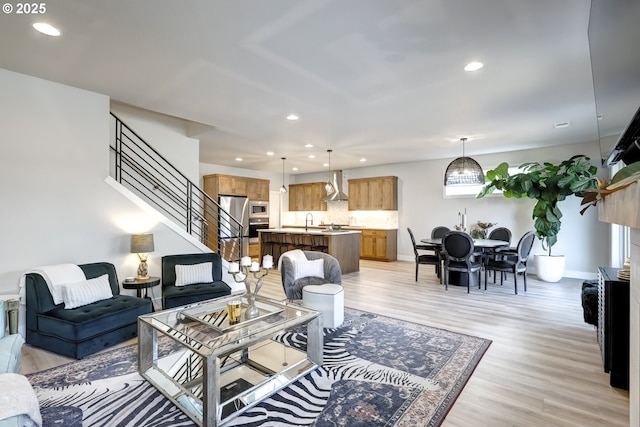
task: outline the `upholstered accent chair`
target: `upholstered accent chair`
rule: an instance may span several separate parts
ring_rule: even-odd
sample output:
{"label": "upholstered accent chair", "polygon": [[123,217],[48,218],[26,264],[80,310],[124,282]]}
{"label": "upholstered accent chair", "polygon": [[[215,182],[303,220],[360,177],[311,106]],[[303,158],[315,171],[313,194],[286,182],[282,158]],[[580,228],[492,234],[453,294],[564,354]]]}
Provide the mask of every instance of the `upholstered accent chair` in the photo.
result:
{"label": "upholstered accent chair", "polygon": [[[314,251],[291,250],[284,253],[280,258],[278,267],[281,273],[282,282],[286,297],[290,300],[299,300],[303,298],[302,287],[309,285],[320,285],[328,283],[339,285],[342,283],[340,265],[336,258],[326,253]],[[316,260],[323,260],[320,267]]]}
{"label": "upholstered accent chair", "polygon": [[6,334],[5,317],[5,301],[0,300],[0,373],[19,373],[21,366],[21,351],[24,340],[22,336],[18,334]]}
{"label": "upholstered accent chair", "polygon": [[7,412],[0,414],[0,427],[19,427],[35,425],[34,420],[40,423],[41,417],[36,395],[25,376],[19,374],[21,367],[21,352],[24,340],[20,334],[7,334],[5,322],[5,301],[0,300],[0,388],[5,397],[4,404],[10,408],[2,407]]}
{"label": "upholstered accent chair", "polygon": [[[168,255],[162,257],[162,305],[163,309],[171,308],[220,297],[230,295],[231,289],[228,284],[222,281],[222,263],[220,255],[216,253],[197,253],[193,254]],[[209,271],[205,272],[200,267],[207,263],[211,263]]]}
{"label": "upholstered accent chair", "polygon": [[69,357],[79,359],[137,336],[137,316],[150,313],[153,307],[150,300],[128,295],[121,295],[119,283],[114,265],[110,263],[101,262],[77,266],[83,271],[87,280],[98,278],[107,274],[112,296],[107,298],[73,308],[65,308],[65,302],[56,304],[45,278],[40,273],[26,273],[25,278],[26,304],[26,342],[31,345]]}

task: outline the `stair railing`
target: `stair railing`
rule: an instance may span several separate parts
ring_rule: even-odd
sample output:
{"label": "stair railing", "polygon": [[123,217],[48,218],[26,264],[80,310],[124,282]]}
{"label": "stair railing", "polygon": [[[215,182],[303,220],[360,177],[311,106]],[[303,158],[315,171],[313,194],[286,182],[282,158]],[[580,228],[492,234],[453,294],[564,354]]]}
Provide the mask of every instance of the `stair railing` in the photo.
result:
{"label": "stair railing", "polygon": [[219,204],[192,182],[159,153],[111,112],[115,135],[111,149],[114,154],[114,167],[112,171],[115,180],[143,199],[204,244],[227,260],[239,260],[243,255],[243,244],[244,226],[222,208]]}

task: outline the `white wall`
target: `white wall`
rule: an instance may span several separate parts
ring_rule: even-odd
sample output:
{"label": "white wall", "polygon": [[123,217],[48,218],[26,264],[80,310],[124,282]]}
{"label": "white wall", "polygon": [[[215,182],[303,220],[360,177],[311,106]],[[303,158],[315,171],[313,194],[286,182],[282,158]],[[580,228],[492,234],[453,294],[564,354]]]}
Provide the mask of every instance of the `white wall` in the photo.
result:
{"label": "white wall", "polygon": [[[134,275],[138,264],[137,256],[129,253],[130,233],[148,231],[154,232],[155,248],[149,259],[150,274],[160,276],[160,256],[167,254],[198,252],[196,248],[145,212],[105,183],[109,166],[109,98],[102,95],[0,69],[0,115],[2,122],[0,129],[1,150],[0,160],[1,204],[0,237],[0,294],[17,293],[20,276],[28,269],[43,265],[63,263],[113,262],[121,279]],[[198,177],[197,164],[184,174]],[[192,143],[174,153],[198,149]],[[160,295],[159,289],[153,289],[154,295]]]}
{"label": "white wall", "polygon": [[[514,246],[522,234],[534,228],[531,214],[535,201],[527,199],[507,199],[501,196],[493,196],[480,199],[472,198],[443,198],[443,172],[452,159],[376,166],[342,171],[346,189],[346,179],[389,175],[398,177],[399,192],[398,227],[398,259],[413,260],[412,247],[406,228],[410,227],[417,237],[428,237],[433,227],[443,224],[451,228],[458,222],[458,212],[467,210],[469,225],[479,221],[496,223],[512,230]],[[553,248],[553,254],[567,254],[566,277],[594,278],[596,266],[609,264],[609,226],[598,221],[596,208],[588,210],[584,216],[580,216],[580,199],[573,197],[561,202],[560,207],[563,213],[562,226],[558,242]],[[549,161],[556,162],[560,159],[566,159],[576,154],[584,154],[591,157],[593,164],[598,165],[599,147],[596,142],[520,151],[473,157],[484,167],[494,167],[504,161],[514,166],[529,161]],[[326,180],[326,174],[295,175],[295,182],[300,183]],[[544,253],[537,240],[532,253]]]}
{"label": "white wall", "polygon": [[193,183],[200,186],[199,161],[199,140],[186,136],[186,121],[146,110],[139,109],[125,104],[111,101],[111,110],[116,116],[157,151]]}

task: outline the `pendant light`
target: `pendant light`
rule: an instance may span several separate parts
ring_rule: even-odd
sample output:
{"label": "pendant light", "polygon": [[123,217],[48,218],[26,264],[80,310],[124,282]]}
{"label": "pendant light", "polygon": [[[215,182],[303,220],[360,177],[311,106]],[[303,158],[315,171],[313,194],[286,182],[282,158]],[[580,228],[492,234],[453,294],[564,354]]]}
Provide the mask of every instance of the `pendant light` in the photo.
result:
{"label": "pendant light", "polygon": [[285,181],[285,177],[284,168],[285,168],[284,164],[286,159],[285,157],[282,157],[282,187],[280,188],[280,192],[284,194],[285,193],[287,193],[287,189],[284,183]]}
{"label": "pendant light", "polygon": [[327,183],[326,182],[325,188],[328,196],[335,192],[335,188],[331,182],[331,154],[332,150],[328,149],[327,151],[329,155],[329,161],[328,163],[329,167],[329,171]]}
{"label": "pendant light", "polygon": [[485,183],[484,173],[478,162],[471,158],[465,156],[465,142],[468,138],[461,138],[463,149],[463,156],[455,159],[448,166],[445,173],[444,182],[444,186],[458,186],[481,185]]}

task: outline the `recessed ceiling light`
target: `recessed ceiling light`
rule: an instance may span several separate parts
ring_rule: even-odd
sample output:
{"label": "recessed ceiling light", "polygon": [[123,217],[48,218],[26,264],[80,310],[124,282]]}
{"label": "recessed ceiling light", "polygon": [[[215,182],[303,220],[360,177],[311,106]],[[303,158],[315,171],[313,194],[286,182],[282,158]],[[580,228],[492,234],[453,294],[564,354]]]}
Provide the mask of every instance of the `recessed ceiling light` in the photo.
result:
{"label": "recessed ceiling light", "polygon": [[46,23],[39,22],[33,24],[33,28],[42,33],[50,36],[54,36],[55,37],[60,36],[61,32],[56,28],[51,25]]}
{"label": "recessed ceiling light", "polygon": [[316,156],[314,154],[310,154],[308,157],[308,158],[313,159],[315,159]]}
{"label": "recessed ceiling light", "polygon": [[329,163],[323,163],[323,167],[328,167],[329,165]]}
{"label": "recessed ceiling light", "polygon": [[309,143],[305,145],[305,148],[313,148],[314,146],[315,145]]}
{"label": "recessed ceiling light", "polygon": [[292,170],[294,171],[298,171],[298,167],[293,167]]}
{"label": "recessed ceiling light", "polygon": [[483,68],[484,64],[480,62],[472,62],[468,64],[464,67],[465,72],[466,71],[476,71],[482,68]]}
{"label": "recessed ceiling light", "polygon": [[362,158],[361,157],[360,162],[365,162],[368,160],[366,158]]}
{"label": "recessed ceiling light", "polygon": [[291,114],[286,117],[288,119],[286,120],[294,121],[299,119],[299,117],[298,116],[294,114]]}
{"label": "recessed ceiling light", "polygon": [[273,156],[274,154],[274,152],[272,151],[267,151],[266,154],[268,156]]}
{"label": "recessed ceiling light", "polygon": [[238,157],[234,159],[239,162],[243,161],[244,160],[240,157]]}
{"label": "recessed ceiling light", "polygon": [[568,122],[559,122],[554,124],[554,126],[556,129],[565,128],[570,126],[570,122],[566,121]]}

